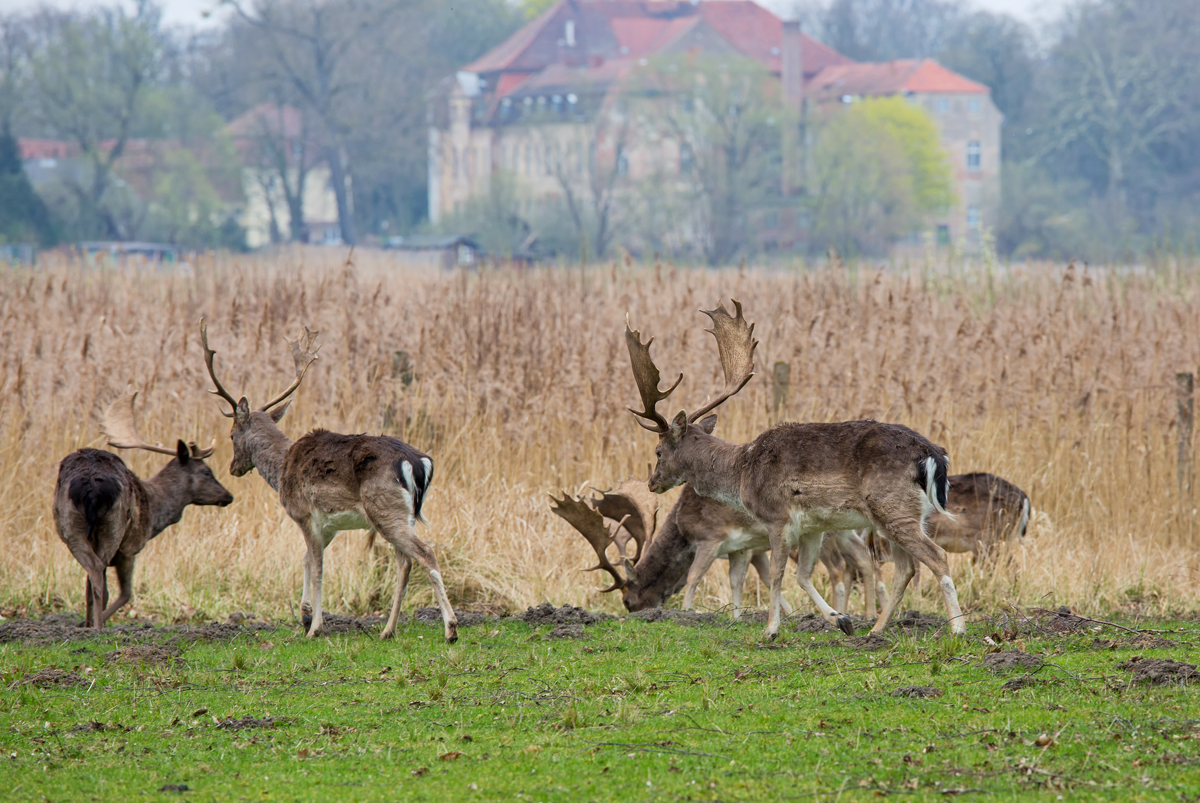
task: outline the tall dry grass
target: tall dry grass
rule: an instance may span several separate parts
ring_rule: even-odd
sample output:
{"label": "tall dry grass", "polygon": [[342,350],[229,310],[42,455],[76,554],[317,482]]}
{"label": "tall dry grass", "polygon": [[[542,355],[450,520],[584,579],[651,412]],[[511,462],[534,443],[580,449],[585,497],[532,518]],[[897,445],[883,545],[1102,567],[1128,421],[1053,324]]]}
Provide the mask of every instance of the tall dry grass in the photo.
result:
{"label": "tall dry grass", "polygon": [[[140,389],[139,427],[147,440],[218,439],[212,467],[237,498],[226,510],[191,508],[138,559],[136,613],[172,617],[188,607],[216,617],[238,609],[282,617],[300,594],[302,539],[261,477],[230,477],[231,445],[203,365],[196,322],[205,316],[225,386],[260,403],[288,382],[292,368],[284,340],[306,324],[322,333],[322,352],[281,426],[294,438],[311,428],[394,433],[433,454],[437,467],[424,536],[436,545],[451,594],[457,603],[494,603],[511,609],[545,600],[612,609],[618,601],[599,595],[586,544],[549,512],[546,492],[644,475],[655,444],[623,408],[637,399],[621,334],[625,315],[655,339],[655,355],[664,373],[686,373],[673,405],[693,405],[721,385],[715,350],[698,309],[735,296],[758,326],[760,375],[721,411],[718,435],[743,442],[776,420],[769,368],[779,359],[791,364],[791,386],[781,418],[827,421],[867,417],[907,424],[949,448],[953,471],[988,470],[1014,481],[1029,493],[1038,515],[1012,570],[980,571],[958,558],[954,568],[966,603],[981,611],[1010,601],[1102,611],[1135,602],[1148,610],[1194,608],[1200,596],[1197,513],[1176,491],[1174,373],[1200,366],[1200,269],[1173,264],[1150,271],[1077,272],[1050,265],[999,271],[857,271],[827,266],[795,271],[697,270],[658,266],[420,274],[399,267],[382,254],[360,254],[347,266],[341,254],[311,249],[272,257],[204,258],[191,277],[89,272],[54,262],[35,272],[0,271],[0,532],[0,606],[82,609],[83,574],[53,531],[50,506],[58,459],[80,446],[102,446],[98,423],[103,406],[130,385]],[[326,562],[326,598],[331,609],[360,612],[382,607],[394,576],[386,559],[367,555],[364,535],[348,533],[337,538]],[[728,600],[727,581],[714,570],[697,599],[710,608]],[[166,458],[125,452],[136,472],[151,474]],[[409,604],[428,604],[428,586],[417,576]],[[415,377],[397,369],[396,351],[408,351]],[[939,607],[929,589],[910,597],[920,607]]]}

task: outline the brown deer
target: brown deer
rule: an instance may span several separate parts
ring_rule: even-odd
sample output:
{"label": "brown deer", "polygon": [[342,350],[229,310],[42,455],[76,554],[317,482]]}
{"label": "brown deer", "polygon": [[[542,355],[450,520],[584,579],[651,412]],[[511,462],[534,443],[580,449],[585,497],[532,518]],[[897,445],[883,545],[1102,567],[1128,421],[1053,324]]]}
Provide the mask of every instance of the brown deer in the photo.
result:
{"label": "brown deer", "polygon": [[699,493],[747,513],[766,527],[771,547],[771,595],[766,637],[776,638],[780,625],[781,589],[788,554],[794,546],[798,553],[797,580],[827,621],[848,633],[854,632],[850,618],[830,607],[812,584],[812,570],[819,555],[823,532],[871,527],[893,543],[896,567],[892,593],[872,632],[884,630],[913,573],[913,557],[931,568],[940,583],[954,633],[966,632],[944,551],[926,535],[923,523],[931,510],[945,511],[948,460],[945,451],[907,427],[866,420],[837,423],[782,424],[765,431],[749,444],[731,445],[714,437],[697,422],[744,387],[752,376],[753,353],[757,343],[737,301],[734,317],[721,305],[704,313],[712,320],[726,386],[718,396],[691,414],[682,411],[670,422],[655,409],[682,382],[682,375],[667,391],[659,390],[660,375],[648,352],[653,339],[643,344],[639,333],[626,325],[625,337],[644,410],[633,412],[641,426],[658,434],[657,463],[648,484],[651,491],[660,493],[687,482]]}
{"label": "brown deer", "polygon": [[[148,444],[137,435],[133,408],[136,392],[117,399],[105,413],[103,429],[111,446],[122,449],[141,449],[174,457],[154,477],[141,481],[115,453],[89,448],[78,450],[61,460],[54,497],[53,516],[58,535],[88,575],[85,584],[86,614],[84,626],[102,628],[113,614],[131,600],[133,592],[133,575],[136,556],[152,538],[180,520],[187,505],[229,505],[234,498],[215,478],[203,460],[213,452],[179,440],[175,449]],[[108,600],[107,567],[115,566],[120,593],[110,606]]]}
{"label": "brown deer", "polygon": [[[638,611],[661,606],[683,588],[682,610],[691,610],[697,585],[718,558],[728,558],[733,618],[741,618],[744,581],[749,567],[753,565],[765,585],[769,582],[768,543],[766,531],[751,518],[715,500],[701,497],[685,484],[682,495],[659,528],[636,536],[632,531],[624,538],[638,540],[639,550],[633,561],[626,557],[621,533],[634,522],[633,528],[642,528],[641,521],[652,520],[658,502],[639,499],[628,486],[635,485],[645,492],[645,482],[627,481],[613,491],[603,492],[600,500],[580,499],[564,493],[562,499],[553,498],[552,510],[575,528],[591,544],[601,562],[591,570],[604,570],[612,576],[613,584],[604,592],[620,590],[626,610]],[[616,544],[625,575],[621,575],[606,555],[607,547]],[[791,608],[783,601],[784,613],[791,614]]]}
{"label": "brown deer", "polygon": [[315,636],[322,627],[323,552],[341,530],[372,530],[393,546],[398,564],[398,581],[389,619],[381,635],[385,640],[395,634],[413,560],[427,571],[444,623],[445,640],[453,644],[457,639],[457,619],[448,599],[434,551],[415,535],[414,522],[426,523],[421,510],[433,477],[433,463],[429,456],[390,436],[343,435],[316,428],[293,443],[277,426],[316,355],[315,342],[319,334],[305,328],[303,336],[290,344],[295,365],[295,379],[286,390],[254,411],[245,396],[236,401],[214,374],[214,352],[208,345],[206,325],[201,320],[201,336],[207,369],[215,387],[214,393],[232,408],[221,413],[233,419],[231,438],[235,449],[230,471],[239,478],[255,469],[278,494],[281,504],[300,529],[307,545],[301,608],[309,638]]}
{"label": "brown deer", "polygon": [[[886,605],[887,593],[879,572],[879,568],[866,539],[860,533],[853,530],[842,530],[825,534],[820,553],[820,560],[829,575],[836,610],[843,611],[847,609],[849,595],[856,580],[862,581],[864,589],[864,615],[868,618],[877,617],[879,610],[876,604]],[[798,561],[798,552],[792,552],[792,558]]]}

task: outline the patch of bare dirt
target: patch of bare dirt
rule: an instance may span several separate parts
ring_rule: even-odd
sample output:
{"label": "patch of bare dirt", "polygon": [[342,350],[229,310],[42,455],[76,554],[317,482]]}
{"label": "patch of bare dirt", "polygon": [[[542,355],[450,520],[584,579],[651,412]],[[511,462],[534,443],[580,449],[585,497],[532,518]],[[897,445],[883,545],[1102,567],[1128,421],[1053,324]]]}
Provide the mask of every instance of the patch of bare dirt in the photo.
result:
{"label": "patch of bare dirt", "polygon": [[[454,609],[459,627],[470,627],[486,623],[494,618],[486,612]],[[422,624],[437,626],[444,626],[440,609],[436,607],[425,607],[415,610],[414,619]]]}
{"label": "patch of bare dirt", "polygon": [[177,647],[171,645],[135,644],[117,650],[106,655],[105,662],[145,666],[150,665],[167,665],[177,662],[182,651]]}
{"label": "patch of bare dirt", "polygon": [[1041,667],[1044,662],[1042,658],[1036,655],[1031,655],[1018,650],[1009,650],[989,654],[984,657],[982,667],[996,673],[1006,673],[1020,669],[1029,670],[1035,670]]}
{"label": "patch of bare dirt", "polygon": [[1005,682],[1001,688],[1006,691],[1015,691],[1036,685],[1041,681],[1031,675],[1025,674],[1013,678]]}
{"label": "patch of bare dirt", "polygon": [[1153,634],[1144,632],[1131,637],[1116,639],[1094,639],[1090,645],[1092,649],[1108,650],[1131,649],[1143,650],[1152,649],[1170,649],[1177,646],[1177,642]]}
{"label": "patch of bare dirt", "polygon": [[944,692],[940,689],[930,686],[925,686],[916,685],[900,687],[896,689],[892,692],[892,696],[921,699],[928,698],[935,698],[943,696]]}
{"label": "patch of bare dirt", "polygon": [[547,639],[559,639],[584,638],[584,626],[580,624],[559,624],[552,629],[546,636]]}
{"label": "patch of bare dirt", "polygon": [[889,627],[915,634],[919,634],[940,629],[946,625],[947,620],[939,615],[927,614],[911,610],[894,619],[889,623]]}
{"label": "patch of bare dirt", "polygon": [[1132,682],[1137,684],[1172,685],[1183,685],[1200,680],[1200,673],[1195,665],[1167,659],[1156,659],[1137,656],[1118,664],[1118,668],[1132,673]]}
{"label": "patch of bare dirt", "polygon": [[33,673],[27,673],[21,678],[9,684],[9,689],[15,689],[27,685],[42,688],[70,688],[88,685],[88,681],[73,671],[66,671],[55,668],[45,668]]}
{"label": "patch of bare dirt", "polygon": [[270,728],[289,723],[291,719],[287,717],[270,716],[262,718],[255,718],[247,715],[237,719],[229,718],[219,721],[215,727],[221,730],[238,730],[258,728]]}
{"label": "patch of bare dirt", "polygon": [[879,634],[870,633],[863,636],[858,636],[848,637],[841,640],[840,644],[860,651],[872,652],[890,648],[894,644],[891,640]]}
{"label": "patch of bare dirt", "polygon": [[785,620],[795,632],[804,633],[831,632],[840,632],[834,627],[828,624],[820,615],[813,613],[808,613],[798,616],[794,615]]}
{"label": "patch of bare dirt", "polygon": [[74,733],[86,733],[99,732],[122,731],[127,731],[127,728],[118,724],[107,724],[96,721],[75,725],[67,732]]}
{"label": "patch of bare dirt", "polygon": [[[666,608],[653,608],[631,613],[627,618],[645,622],[657,622],[668,621],[681,625],[694,626],[716,624],[719,620],[717,614]],[[744,616],[742,621],[748,621]]]}
{"label": "patch of bare dirt", "polygon": [[547,601],[535,607],[531,607],[519,618],[531,625],[554,625],[571,624],[588,625],[614,618],[607,614],[589,612],[584,609],[564,604],[561,608],[556,608]]}
{"label": "patch of bare dirt", "polygon": [[[355,633],[366,633],[374,635],[381,630],[386,620],[382,617],[374,616],[358,617],[322,612],[322,625],[320,633],[324,635]],[[307,630],[308,624],[302,625]]]}

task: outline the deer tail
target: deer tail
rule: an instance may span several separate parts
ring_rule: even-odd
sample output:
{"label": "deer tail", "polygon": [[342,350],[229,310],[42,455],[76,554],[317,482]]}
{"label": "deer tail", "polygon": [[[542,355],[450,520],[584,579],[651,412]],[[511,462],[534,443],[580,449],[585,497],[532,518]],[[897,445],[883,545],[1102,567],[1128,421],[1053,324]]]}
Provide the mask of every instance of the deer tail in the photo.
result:
{"label": "deer tail", "polygon": [[944,453],[928,455],[917,461],[917,482],[921,487],[935,509],[940,513],[949,515],[945,509],[948,499],[948,458]]}
{"label": "deer tail", "polygon": [[73,505],[83,514],[87,527],[87,537],[90,542],[94,542],[95,534],[103,518],[114,506],[121,493],[121,485],[115,478],[102,476],[98,477],[82,476],[72,480],[68,489],[68,497]]}
{"label": "deer tail", "polygon": [[423,502],[432,481],[433,471],[433,464],[431,459],[426,456],[416,460],[401,458],[395,461],[394,468],[399,482],[404,485],[412,500],[413,514],[414,518],[424,524],[428,523],[422,515]]}

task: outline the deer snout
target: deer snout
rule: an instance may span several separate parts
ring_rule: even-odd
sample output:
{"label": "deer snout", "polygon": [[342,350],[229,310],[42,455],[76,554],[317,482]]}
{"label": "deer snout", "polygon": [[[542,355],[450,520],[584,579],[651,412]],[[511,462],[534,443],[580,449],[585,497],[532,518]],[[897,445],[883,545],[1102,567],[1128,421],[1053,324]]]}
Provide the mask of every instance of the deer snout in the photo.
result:
{"label": "deer snout", "polygon": [[220,507],[224,507],[230,505],[234,500],[233,494],[226,492],[219,500],[216,504]]}

